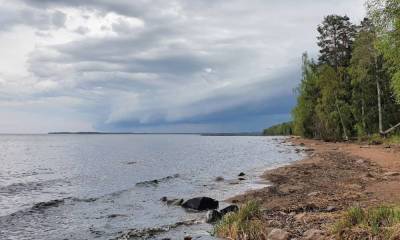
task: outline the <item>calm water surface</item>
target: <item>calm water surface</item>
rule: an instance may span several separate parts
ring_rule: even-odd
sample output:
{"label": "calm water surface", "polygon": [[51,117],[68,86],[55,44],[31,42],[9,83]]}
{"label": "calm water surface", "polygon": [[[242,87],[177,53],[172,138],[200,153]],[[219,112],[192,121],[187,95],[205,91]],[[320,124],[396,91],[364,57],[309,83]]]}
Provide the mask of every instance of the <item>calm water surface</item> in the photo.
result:
{"label": "calm water surface", "polygon": [[[222,201],[227,198],[252,188],[263,187],[258,177],[264,170],[300,159],[292,147],[280,143],[283,138],[181,135],[0,135],[0,239],[115,239],[128,232],[145,232],[152,229],[168,230],[154,237],[155,240],[164,237],[178,238],[186,234],[206,236],[210,226],[202,223],[174,228],[175,223],[190,220],[201,220],[205,213],[189,213],[178,207],[167,206],[159,200],[164,196],[172,198],[187,198],[199,196],[209,196]],[[245,171],[247,180],[236,184],[232,184],[237,178],[237,173]],[[217,183],[214,179],[218,176],[224,177],[225,181]],[[157,178],[158,184],[146,183]]]}

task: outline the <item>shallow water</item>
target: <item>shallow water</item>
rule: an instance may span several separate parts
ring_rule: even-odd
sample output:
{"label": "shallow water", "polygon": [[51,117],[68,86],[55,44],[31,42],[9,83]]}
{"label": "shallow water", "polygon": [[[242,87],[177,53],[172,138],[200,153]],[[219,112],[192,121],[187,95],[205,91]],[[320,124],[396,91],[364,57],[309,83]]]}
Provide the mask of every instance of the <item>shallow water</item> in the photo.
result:
{"label": "shallow water", "polygon": [[[206,224],[183,225],[175,227],[176,223],[191,220],[200,221],[205,213],[189,213],[178,207],[167,206],[159,201],[162,196],[173,198],[187,198],[199,196],[207,196],[222,200],[246,190],[264,186],[258,177],[264,170],[300,159],[294,148],[280,143],[283,138],[182,135],[0,135],[0,239],[113,239],[128,233],[147,232],[143,229],[161,230],[153,239],[164,237],[178,238],[186,234],[199,235],[206,239],[210,226]],[[246,172],[246,180],[236,184],[229,184],[236,180],[238,172]],[[217,176],[225,177],[225,181],[219,182],[214,181]],[[147,182],[157,179],[157,183]]]}

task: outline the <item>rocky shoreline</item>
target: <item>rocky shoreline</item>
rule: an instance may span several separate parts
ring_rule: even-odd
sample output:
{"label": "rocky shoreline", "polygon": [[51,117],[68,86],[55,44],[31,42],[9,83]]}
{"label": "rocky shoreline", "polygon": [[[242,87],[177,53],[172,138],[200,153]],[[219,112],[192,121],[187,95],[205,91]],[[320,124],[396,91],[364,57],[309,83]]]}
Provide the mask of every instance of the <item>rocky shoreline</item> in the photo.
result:
{"label": "rocky shoreline", "polygon": [[400,179],[400,147],[383,145],[378,146],[362,145],[354,143],[328,143],[320,141],[303,139],[292,137],[281,144],[292,144],[307,149],[308,156],[304,159],[283,167],[267,171],[263,177],[273,185],[260,190],[251,191],[239,196],[233,197],[229,201],[236,204],[244,203],[250,200],[258,200],[263,206],[263,220],[269,233],[268,239],[335,239],[331,232],[332,225],[342,214],[344,210],[352,206],[359,206],[366,207],[395,202],[400,200],[400,187],[398,183]]}

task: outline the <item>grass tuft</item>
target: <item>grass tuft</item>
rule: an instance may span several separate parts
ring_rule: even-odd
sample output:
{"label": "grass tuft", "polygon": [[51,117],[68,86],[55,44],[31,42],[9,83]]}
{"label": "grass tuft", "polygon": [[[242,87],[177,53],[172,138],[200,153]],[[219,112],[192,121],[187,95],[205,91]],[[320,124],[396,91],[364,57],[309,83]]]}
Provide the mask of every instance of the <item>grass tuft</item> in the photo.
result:
{"label": "grass tuft", "polygon": [[261,215],[260,204],[255,201],[250,201],[240,207],[239,211],[226,214],[214,227],[214,234],[215,236],[229,239],[244,240],[250,239],[255,240],[262,240],[266,239],[265,227],[261,219]]}
{"label": "grass tuft", "polygon": [[380,206],[371,208],[365,210],[359,207],[353,207],[347,210],[339,221],[337,221],[333,227],[333,233],[340,237],[346,236],[348,238],[354,233],[358,233],[362,231],[364,235],[367,235],[371,237],[377,237],[380,239],[394,239],[399,236],[400,230],[400,208],[393,206]]}

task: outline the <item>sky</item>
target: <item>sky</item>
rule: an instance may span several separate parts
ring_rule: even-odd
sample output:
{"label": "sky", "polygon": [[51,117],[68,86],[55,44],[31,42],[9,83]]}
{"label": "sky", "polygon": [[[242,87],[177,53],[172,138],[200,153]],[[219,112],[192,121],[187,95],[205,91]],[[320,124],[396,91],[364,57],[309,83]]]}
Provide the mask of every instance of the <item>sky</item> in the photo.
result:
{"label": "sky", "polygon": [[319,53],[316,44],[316,27],[327,14],[347,14],[355,24],[365,16],[364,0],[229,0],[12,0],[0,0],[0,133],[44,133],[54,131],[174,132],[233,132],[258,131],[273,124],[290,120],[290,112],[296,101],[294,90],[301,78],[301,54],[306,51],[314,58]]}

